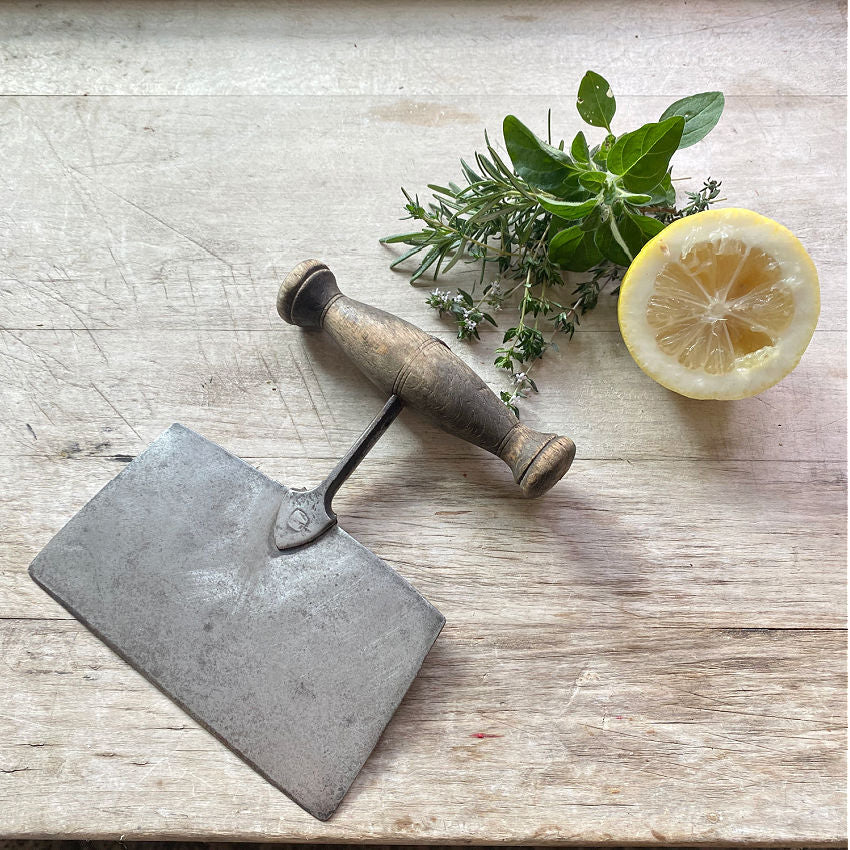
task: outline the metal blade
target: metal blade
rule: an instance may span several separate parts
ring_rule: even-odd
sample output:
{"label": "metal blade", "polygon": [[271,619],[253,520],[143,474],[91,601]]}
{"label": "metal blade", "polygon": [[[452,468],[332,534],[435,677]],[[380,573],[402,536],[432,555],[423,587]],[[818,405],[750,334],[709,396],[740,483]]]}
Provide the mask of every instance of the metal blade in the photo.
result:
{"label": "metal blade", "polygon": [[255,769],[315,817],[326,820],[338,806],[400,702],[445,622],[444,617],[396,572],[337,526],[301,550],[279,551],[272,532],[285,488],[201,436],[176,423],[103,489],[50,542],[29,567],[32,577],[101,639]]}

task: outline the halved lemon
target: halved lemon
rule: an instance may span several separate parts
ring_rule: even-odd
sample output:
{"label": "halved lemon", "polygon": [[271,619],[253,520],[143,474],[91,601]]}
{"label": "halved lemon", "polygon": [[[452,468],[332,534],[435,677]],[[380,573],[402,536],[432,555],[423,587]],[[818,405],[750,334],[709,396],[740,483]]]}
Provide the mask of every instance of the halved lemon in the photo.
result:
{"label": "halved lemon", "polygon": [[797,238],[783,225],[749,210],[732,208],[706,211],[675,221],[648,242],[628,268],[621,286],[618,307],[619,326],[629,352],[646,374],[667,388],[688,397],[700,399],[738,399],[752,396],[776,384],[796,367],[812,336],[820,310],[819,282],[814,264]]}

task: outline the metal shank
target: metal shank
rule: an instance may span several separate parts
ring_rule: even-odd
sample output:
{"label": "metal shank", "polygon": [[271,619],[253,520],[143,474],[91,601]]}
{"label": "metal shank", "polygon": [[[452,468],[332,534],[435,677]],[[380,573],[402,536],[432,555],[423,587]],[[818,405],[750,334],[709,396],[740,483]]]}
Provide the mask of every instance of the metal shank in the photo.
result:
{"label": "metal shank", "polygon": [[337,517],[332,508],[333,497],[401,411],[403,404],[397,395],[392,395],[379,413],[347,453],[319,486],[311,490],[289,490],[283,497],[274,528],[275,545],[282,551],[305,545],[317,539],[337,523]]}

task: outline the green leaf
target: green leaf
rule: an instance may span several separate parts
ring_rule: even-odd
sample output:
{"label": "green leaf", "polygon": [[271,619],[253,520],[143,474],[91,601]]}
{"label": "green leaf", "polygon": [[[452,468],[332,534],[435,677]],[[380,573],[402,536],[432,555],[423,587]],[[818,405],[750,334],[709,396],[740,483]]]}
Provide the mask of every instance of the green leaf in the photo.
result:
{"label": "green leaf", "polygon": [[410,284],[414,283],[419,278],[438,260],[441,254],[439,247],[432,247],[420,264],[410,277]]}
{"label": "green leaf", "polygon": [[513,115],[507,115],[503,123],[503,131],[506,146],[516,172],[529,184],[537,188],[555,193],[575,174],[575,165],[568,155],[540,139]]}
{"label": "green leaf", "polygon": [[632,261],[634,255],[620,231],[620,224],[612,214],[595,232],[594,239],[595,246],[604,258],[620,266],[628,267]]}
{"label": "green leaf", "polygon": [[[630,261],[623,264],[622,259],[628,259],[629,253],[633,259],[640,253],[640,249],[654,236],[664,230],[665,225],[656,218],[623,211],[614,218],[614,224],[621,240],[616,240],[613,226],[610,231],[615,244],[609,247],[610,252],[620,257],[619,265],[629,265]],[[625,251],[621,242],[625,243]]]}
{"label": "green leaf", "polygon": [[616,111],[616,102],[608,83],[604,78],[592,71],[587,71],[580,84],[577,99],[577,108],[580,115],[585,122],[593,126],[604,127],[611,133],[610,122]]}
{"label": "green leaf", "polygon": [[644,193],[652,190],[663,178],[666,173],[671,157],[678,147],[685,121],[681,116],[673,116],[661,122],[646,124],[637,130],[619,137],[608,154],[607,163],[608,170],[621,176],[623,185],[632,192]]}
{"label": "green leaf", "polygon": [[606,182],[606,177],[605,173],[598,171],[583,171],[578,176],[578,180],[581,186],[586,189],[595,193],[599,192],[604,186]]}
{"label": "green leaf", "polygon": [[657,186],[650,190],[651,198],[650,205],[655,206],[675,207],[676,197],[675,190],[672,184],[670,172],[668,172],[662,179]]}
{"label": "green leaf", "polygon": [[633,213],[629,213],[628,217],[638,228],[645,237],[646,237],[640,247],[656,235],[665,229],[666,225],[657,219],[653,217]]}
{"label": "green leaf", "polygon": [[703,139],[718,122],[723,110],[725,103],[724,95],[719,91],[702,93],[683,98],[670,105],[661,116],[662,121],[673,116],[682,116],[685,121],[682,137],[679,143],[679,150],[688,147]]}
{"label": "green leaf", "polygon": [[616,141],[616,137],[612,134],[608,134],[602,144],[593,148],[591,155],[593,161],[602,166],[606,165],[608,155],[612,147]]}
{"label": "green leaf", "polygon": [[474,171],[462,158],[460,162],[465,175],[470,184],[474,184],[481,181],[481,176]]}
{"label": "green leaf", "polygon": [[[602,205],[598,205],[594,210],[578,223],[582,230],[587,231],[594,231],[602,224],[605,218],[603,214],[605,207]],[[557,221],[559,219],[553,219],[553,221]]]}
{"label": "green leaf", "polygon": [[417,245],[407,251],[406,251],[394,260],[389,267],[393,269],[420,251],[424,250],[425,246],[423,245]]}
{"label": "green leaf", "polygon": [[590,154],[587,142],[583,132],[579,131],[572,142],[571,149],[571,155],[575,161],[590,164]]}
{"label": "green leaf", "polygon": [[580,201],[565,201],[537,196],[538,203],[545,209],[560,218],[568,220],[573,220],[585,217],[596,207],[600,200],[599,196]]}
{"label": "green leaf", "polygon": [[503,403],[513,412],[515,416],[519,417],[519,411],[516,405],[512,403],[514,398],[511,394],[506,391],[500,391],[500,397]]}
{"label": "green leaf", "polygon": [[593,233],[583,230],[577,225],[561,231],[549,241],[549,257],[552,263],[566,270],[578,272],[586,271],[598,263],[603,258],[594,242]]}
{"label": "green leaf", "polygon": [[631,194],[629,195],[622,196],[622,200],[634,206],[644,206],[650,204],[652,200],[652,196],[647,194]]}

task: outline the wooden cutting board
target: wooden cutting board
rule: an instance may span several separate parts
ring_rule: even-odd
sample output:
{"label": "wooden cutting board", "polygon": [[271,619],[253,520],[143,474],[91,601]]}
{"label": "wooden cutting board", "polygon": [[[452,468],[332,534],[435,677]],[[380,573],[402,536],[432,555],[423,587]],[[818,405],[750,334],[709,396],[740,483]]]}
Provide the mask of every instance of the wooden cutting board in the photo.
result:
{"label": "wooden cutting board", "polygon": [[[845,18],[839,2],[619,2],[435,4],[380,3],[160,5],[135,0],[109,6],[18,5],[0,9],[2,55],[0,229],[0,831],[3,837],[170,838],[416,842],[841,844],[845,839]],[[631,361],[618,334],[613,300],[605,300],[536,372],[542,391],[523,408],[524,422],[574,437],[578,458],[565,481],[539,502],[523,502],[499,461],[404,414],[336,501],[343,527],[396,568],[445,614],[449,623],[410,693],[334,820],[320,825],[265,783],[118,659],[28,580],[26,565],[66,519],[165,427],[178,419],[282,481],[318,482],[384,401],[322,338],[282,325],[273,308],[280,275],[308,255],[328,261],[348,294],[388,309],[450,342],[453,333],[389,265],[377,238],[399,229],[400,185],[423,193],[428,182],[446,180],[510,111],[542,133],[550,106],[554,128],[575,133],[574,90],[587,67],[605,74],[615,89],[623,129],[653,118],[673,99],[710,88],[726,92],[726,114],[708,139],[673,160],[681,191],[721,178],[728,202],[777,218],[799,235],[818,266],[824,293],[821,321],[801,365],[787,380],[755,399],[730,403],[695,402],[675,396],[647,379]],[[493,333],[477,345],[451,344],[497,391],[506,381],[492,366]]]}

